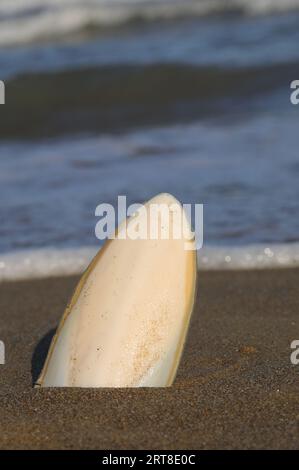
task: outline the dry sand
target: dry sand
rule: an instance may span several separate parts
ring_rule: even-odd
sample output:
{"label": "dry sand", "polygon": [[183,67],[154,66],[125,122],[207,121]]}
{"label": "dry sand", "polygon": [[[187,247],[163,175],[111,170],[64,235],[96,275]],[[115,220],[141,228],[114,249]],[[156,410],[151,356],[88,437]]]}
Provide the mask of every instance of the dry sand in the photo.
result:
{"label": "dry sand", "polygon": [[0,448],[23,448],[27,449],[46,448],[162,449],[267,448],[299,448],[299,367],[290,364],[290,341],[299,338],[299,293],[298,286],[299,270],[220,272],[200,273],[197,306],[195,310],[185,351],[174,386],[167,389],[33,389],[32,384],[41,369],[51,337],[67,301],[78,278],[73,277],[0,284],[0,339],[6,343],[6,365],[0,365]]}

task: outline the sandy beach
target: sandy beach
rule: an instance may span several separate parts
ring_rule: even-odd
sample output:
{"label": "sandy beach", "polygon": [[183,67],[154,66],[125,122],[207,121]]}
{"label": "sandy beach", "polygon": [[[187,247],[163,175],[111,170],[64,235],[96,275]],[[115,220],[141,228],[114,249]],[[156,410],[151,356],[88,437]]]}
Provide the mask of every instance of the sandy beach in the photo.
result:
{"label": "sandy beach", "polygon": [[78,278],[74,277],[4,283],[0,284],[0,309],[1,321],[0,338],[6,344],[6,364],[0,366],[0,449],[13,449],[198,449],[299,448],[299,393],[298,377],[299,367],[290,363],[290,341],[299,338],[298,314],[299,310],[298,283],[299,270],[289,270],[206,272],[199,274],[198,298],[184,354],[174,386],[166,389],[33,389],[33,385],[41,369],[51,338]]}

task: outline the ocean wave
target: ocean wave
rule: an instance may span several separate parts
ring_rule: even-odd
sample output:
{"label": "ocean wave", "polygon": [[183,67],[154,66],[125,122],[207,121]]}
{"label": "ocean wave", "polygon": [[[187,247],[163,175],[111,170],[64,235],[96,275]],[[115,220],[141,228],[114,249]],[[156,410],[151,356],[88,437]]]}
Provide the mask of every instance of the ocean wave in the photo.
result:
{"label": "ocean wave", "polygon": [[0,2],[0,45],[5,46],[43,40],[50,40],[57,39],[89,30],[93,32],[97,29],[113,27],[123,24],[139,21],[172,20],[182,17],[207,15],[237,12],[237,13],[253,15],[287,11],[299,8],[299,0],[239,0],[108,0],[5,0]]}
{"label": "ocean wave", "polygon": [[[237,110],[242,104],[248,111],[262,108],[270,95],[283,93],[282,105],[289,106],[289,101],[285,99],[286,87],[299,72],[299,62],[292,62],[285,64],[281,63],[257,67],[236,67],[232,69],[179,64],[112,65],[89,68],[72,69],[64,71],[22,75],[8,81],[7,88],[10,92],[10,100],[2,111],[3,117],[0,128],[0,139],[23,138],[38,138],[85,133],[96,133],[117,132],[142,126],[152,126],[177,122],[187,122],[215,115],[219,117],[229,114],[229,109]],[[23,117],[27,112],[30,108],[30,118],[25,122]]]}
{"label": "ocean wave", "polygon": [[[0,255],[0,281],[8,281],[43,278],[58,276],[76,275],[80,274],[85,270],[97,251],[97,247],[82,247],[70,249],[60,249],[50,248],[19,251]],[[198,270],[238,270],[271,269],[297,267],[299,266],[299,243],[292,244],[262,245],[252,245],[241,247],[205,247],[198,251]]]}

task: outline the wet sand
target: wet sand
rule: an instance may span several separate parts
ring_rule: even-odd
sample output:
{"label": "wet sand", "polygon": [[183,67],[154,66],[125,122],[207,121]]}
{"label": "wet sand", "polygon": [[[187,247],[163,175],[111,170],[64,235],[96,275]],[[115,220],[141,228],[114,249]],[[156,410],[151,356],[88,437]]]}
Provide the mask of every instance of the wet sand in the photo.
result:
{"label": "wet sand", "polygon": [[6,344],[6,365],[0,365],[0,448],[44,449],[49,448],[136,449],[299,448],[299,367],[290,363],[290,341],[299,338],[299,271],[294,269],[276,271],[212,272],[200,273],[197,304],[183,357],[175,384],[167,389],[33,389],[32,385],[40,371],[53,333],[78,278],[74,277],[6,283],[0,284],[0,339]]}

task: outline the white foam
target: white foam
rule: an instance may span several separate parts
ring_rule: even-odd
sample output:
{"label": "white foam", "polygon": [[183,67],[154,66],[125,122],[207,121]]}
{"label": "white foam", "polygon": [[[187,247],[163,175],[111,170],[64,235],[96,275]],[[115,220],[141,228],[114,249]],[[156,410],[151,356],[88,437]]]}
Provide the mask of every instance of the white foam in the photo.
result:
{"label": "white foam", "polygon": [[241,247],[207,247],[198,252],[198,261],[199,269],[209,270],[220,269],[231,269],[235,270],[242,269],[268,269],[290,267],[294,267],[299,266],[299,242],[292,244],[258,245],[252,245]]}
{"label": "white foam", "polygon": [[57,276],[63,276],[82,273],[96,253],[96,248],[83,248],[74,249],[57,249],[51,248],[19,251],[0,255],[0,281],[16,280],[37,278],[41,278]]}
{"label": "white foam", "polygon": [[[59,249],[49,248],[14,252],[0,255],[0,281],[8,281],[80,274],[85,270],[97,251],[97,247],[83,247],[74,249]],[[266,269],[293,267],[299,266],[299,243],[292,244],[281,244],[265,246],[259,245],[253,245],[242,247],[206,247],[198,251],[198,262],[199,270],[223,270]]]}
{"label": "white foam", "polygon": [[299,0],[169,0],[1,0],[0,5],[0,45],[18,44],[42,39],[44,40],[72,34],[85,28],[90,25],[101,27],[115,25],[127,22],[134,18],[143,18],[148,20],[177,18],[181,16],[192,15],[202,16],[210,13],[226,11],[233,9],[239,9],[248,14],[261,14],[291,10],[299,8]]}

